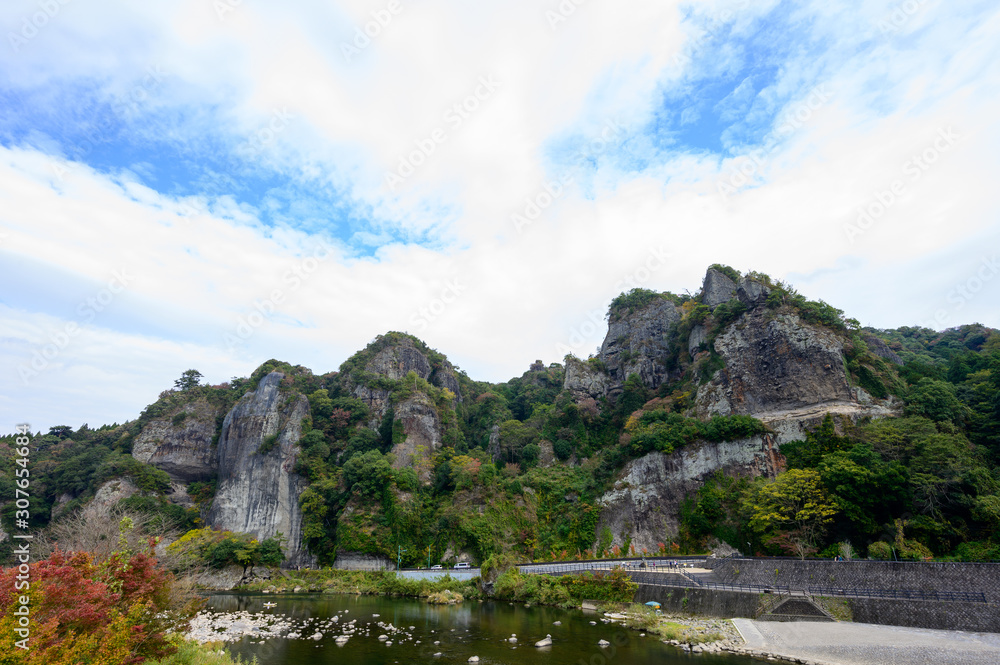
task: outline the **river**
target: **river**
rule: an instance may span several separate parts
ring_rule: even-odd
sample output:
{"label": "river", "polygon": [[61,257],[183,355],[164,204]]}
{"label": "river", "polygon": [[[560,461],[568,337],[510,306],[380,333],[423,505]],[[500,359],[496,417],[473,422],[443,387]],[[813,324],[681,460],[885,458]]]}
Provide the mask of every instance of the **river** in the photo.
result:
{"label": "river", "polygon": [[[431,605],[420,600],[369,596],[318,594],[263,595],[230,593],[210,595],[206,609],[218,612],[268,612],[291,620],[305,639],[273,638],[261,641],[246,637],[229,645],[228,650],[247,659],[255,655],[260,665],[317,665],[336,664],[367,665],[425,663],[467,663],[470,657],[478,656],[482,665],[519,664],[572,665],[671,665],[679,663],[709,665],[748,665],[766,662],[741,656],[705,654],[692,655],[662,643],[659,639],[611,624],[603,624],[598,613],[492,602],[467,602],[457,605]],[[354,619],[357,633],[341,646],[333,639],[342,632],[343,624]],[[533,644],[550,633],[553,646],[538,648]],[[396,633],[377,625],[377,621],[403,629]],[[264,601],[278,604],[274,609],[263,609]],[[321,640],[308,639],[317,632],[324,633]],[[610,643],[606,647],[597,646],[600,639]],[[514,633],[519,640],[515,643],[507,641]],[[378,636],[387,635],[388,639],[380,642]]]}

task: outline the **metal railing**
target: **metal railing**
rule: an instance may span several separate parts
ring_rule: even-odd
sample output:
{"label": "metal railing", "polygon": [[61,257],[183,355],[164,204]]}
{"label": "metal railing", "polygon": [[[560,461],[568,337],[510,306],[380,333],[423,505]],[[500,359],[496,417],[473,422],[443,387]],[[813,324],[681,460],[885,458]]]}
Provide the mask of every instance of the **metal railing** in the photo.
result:
{"label": "metal railing", "polygon": [[635,583],[654,586],[682,588],[699,588],[760,594],[828,596],[883,599],[902,599],[932,601],[987,603],[985,594],[980,592],[934,591],[910,589],[879,589],[852,587],[827,587],[811,586],[794,588],[788,585],[739,584],[701,580],[698,576],[686,573],[685,569],[696,565],[701,560],[658,560],[646,559],[646,569],[637,568],[641,561],[590,561],[555,564],[527,564],[520,566],[522,572],[532,574],[547,574],[552,575],[590,571],[608,571],[621,567]]}
{"label": "metal railing", "polygon": [[814,587],[810,586],[806,590],[810,595],[889,599],[906,599],[930,601],[962,602],[987,603],[985,594],[981,592],[936,591],[905,589],[876,589],[845,587]]}
{"label": "metal railing", "polygon": [[621,568],[627,571],[644,570],[659,570],[669,572],[697,566],[703,562],[705,558],[675,559],[647,559],[598,560],[549,564],[521,564],[519,568],[521,572],[528,573],[554,574],[594,570],[608,571],[617,568]]}

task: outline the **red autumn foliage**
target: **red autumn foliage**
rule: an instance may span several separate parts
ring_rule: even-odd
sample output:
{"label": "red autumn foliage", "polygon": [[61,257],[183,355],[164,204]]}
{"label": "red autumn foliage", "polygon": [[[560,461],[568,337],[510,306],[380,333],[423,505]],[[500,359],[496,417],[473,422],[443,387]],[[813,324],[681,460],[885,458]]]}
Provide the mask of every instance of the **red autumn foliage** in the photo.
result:
{"label": "red autumn foliage", "polygon": [[[137,553],[117,552],[101,566],[95,565],[89,553],[56,551],[47,559],[30,566],[30,589],[14,589],[18,568],[0,569],[0,624],[14,626],[13,612],[19,604],[19,596],[29,595],[31,599],[32,650],[24,654],[29,663],[58,663],[68,657],[74,662],[74,654],[98,644],[117,665],[131,665],[168,655],[174,650],[165,639],[165,630],[184,628],[192,607],[171,608],[172,575],[160,567],[153,556],[151,541],[150,551]],[[95,656],[94,663],[104,663],[104,659]]]}

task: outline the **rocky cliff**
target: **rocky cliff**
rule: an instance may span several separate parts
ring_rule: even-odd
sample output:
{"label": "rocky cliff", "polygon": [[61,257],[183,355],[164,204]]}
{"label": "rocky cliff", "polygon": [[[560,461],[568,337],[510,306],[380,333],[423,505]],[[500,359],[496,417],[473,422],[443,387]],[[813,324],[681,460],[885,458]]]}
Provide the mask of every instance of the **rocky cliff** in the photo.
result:
{"label": "rocky cliff", "polygon": [[425,395],[419,393],[397,405],[394,411],[394,420],[401,424],[405,439],[392,447],[393,468],[413,468],[422,482],[429,483],[433,466],[430,462],[432,455],[442,447],[442,433],[440,420],[434,405]]}
{"label": "rocky cliff", "polygon": [[[446,360],[441,360],[438,367],[434,366],[425,352],[418,348],[413,339],[404,335],[397,335],[392,338],[392,342],[369,357],[363,365],[363,372],[369,376],[382,377],[396,381],[403,379],[412,371],[418,377],[438,387],[447,389],[455,395],[456,401],[461,401],[461,389],[453,366]],[[377,428],[389,407],[389,397],[391,391],[377,385],[370,385],[364,379],[358,380],[353,377],[346,377],[347,389],[353,396],[362,400],[370,409],[369,427]]]}
{"label": "rocky cliff", "polygon": [[223,410],[203,397],[183,405],[179,410],[148,422],[133,443],[132,455],[139,461],[148,463],[167,472],[175,482],[184,483],[210,479],[216,472],[218,461],[212,441],[215,434],[217,418]]}
{"label": "rocky cliff", "polygon": [[301,532],[302,520],[298,499],[306,484],[305,480],[293,472],[299,451],[297,443],[301,435],[302,422],[309,414],[309,402],[304,396],[292,393],[283,393],[281,385],[284,374],[273,371],[261,380],[255,391],[247,392],[225,418],[218,446],[218,489],[206,522],[213,527],[254,534],[260,540],[280,533],[286,537],[285,550],[288,565],[311,565],[315,559],[303,549]]}
{"label": "rocky cliff", "polygon": [[[770,435],[723,443],[700,443],[667,455],[655,452],[628,463],[618,475],[614,487],[603,496],[598,533],[607,526],[618,545],[630,538],[637,548],[657,549],[655,544],[675,535],[680,503],[714,472],[732,476],[774,476],[785,464],[777,446],[801,438],[828,413],[852,419],[898,415],[900,404],[896,399],[874,400],[866,391],[853,384],[845,362],[845,347],[849,342],[845,331],[805,321],[781,290],[768,300],[776,288],[757,276],[742,276],[736,281],[719,269],[709,268],[700,294],[684,309],[694,313],[701,304],[710,310],[697,324],[686,323],[680,310],[672,305],[646,308],[623,316],[617,324],[612,323],[600,359],[610,362],[604,353],[617,347],[636,350],[611,374],[618,385],[632,371],[639,373],[647,387],[654,387],[666,376],[665,363],[681,369],[679,375],[667,377],[678,381],[696,395],[687,413],[704,420],[714,415],[751,415],[768,425]],[[601,383],[592,366],[578,361],[567,364],[567,387],[575,392],[594,394]],[[663,340],[686,332],[687,338],[668,352]],[[881,357],[891,358],[892,352],[879,341],[869,343]],[[719,367],[707,376],[700,369],[713,362]],[[726,303],[728,320],[720,317]]]}
{"label": "rocky cliff", "polygon": [[841,338],[829,331],[806,325],[794,314],[776,314],[765,308],[750,311],[715,339],[714,348],[726,365],[710,381],[698,388],[697,413],[701,416],[739,414],[753,415],[797,409],[816,404],[850,402],[853,398],[842,355],[843,343]]}
{"label": "rocky cliff", "polygon": [[723,272],[713,267],[707,270],[703,283],[701,295],[702,303],[714,310],[719,305],[732,299],[736,294],[737,283]]}
{"label": "rocky cliff", "polygon": [[661,543],[676,537],[681,504],[689,494],[697,491],[708,477],[718,472],[731,476],[757,477],[762,476],[772,478],[785,467],[773,436],[765,435],[723,443],[704,442],[686,447],[669,455],[654,452],[626,464],[612,488],[600,500],[601,512],[596,531],[598,540],[606,528],[612,536],[611,545],[623,546],[628,539],[639,553],[644,549],[655,553]]}
{"label": "rocky cliff", "polygon": [[598,357],[603,362],[610,380],[609,394],[614,395],[618,393],[629,375],[637,374],[646,386],[652,388],[658,387],[667,377],[666,361],[670,353],[669,335],[671,330],[681,319],[681,313],[673,302],[664,298],[658,298],[639,310],[612,319]]}

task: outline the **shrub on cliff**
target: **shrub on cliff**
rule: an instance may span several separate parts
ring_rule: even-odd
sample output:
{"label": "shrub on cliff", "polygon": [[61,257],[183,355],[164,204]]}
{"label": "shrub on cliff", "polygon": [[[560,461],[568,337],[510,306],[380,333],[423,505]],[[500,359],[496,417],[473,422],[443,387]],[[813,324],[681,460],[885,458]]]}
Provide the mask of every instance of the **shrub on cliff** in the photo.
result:
{"label": "shrub on cliff", "polygon": [[249,534],[206,528],[191,530],[167,547],[167,552],[177,556],[184,566],[207,566],[215,568],[223,568],[230,565],[239,565],[245,568],[256,565],[279,566],[284,558],[281,546],[284,537],[280,533],[275,537],[259,541]]}

